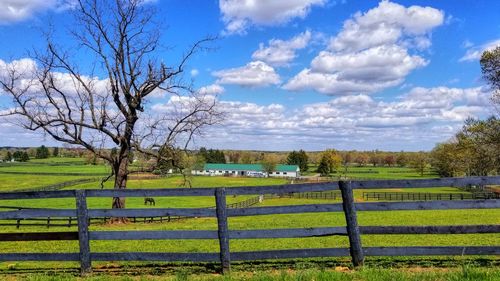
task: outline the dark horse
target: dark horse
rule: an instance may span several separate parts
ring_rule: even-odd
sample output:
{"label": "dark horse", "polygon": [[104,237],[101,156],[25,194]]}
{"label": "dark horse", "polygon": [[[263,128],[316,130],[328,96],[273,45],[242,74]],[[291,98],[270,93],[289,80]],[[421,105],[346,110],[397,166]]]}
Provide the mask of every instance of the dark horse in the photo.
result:
{"label": "dark horse", "polygon": [[155,205],[155,201],[154,198],[149,197],[145,197],[144,199],[144,203],[146,206],[149,202],[149,205]]}

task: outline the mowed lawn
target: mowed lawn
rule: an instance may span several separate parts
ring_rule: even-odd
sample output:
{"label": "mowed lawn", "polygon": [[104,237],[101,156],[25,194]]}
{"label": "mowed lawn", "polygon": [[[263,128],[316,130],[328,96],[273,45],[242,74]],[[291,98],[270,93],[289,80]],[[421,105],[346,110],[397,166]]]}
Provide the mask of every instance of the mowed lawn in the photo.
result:
{"label": "mowed lawn", "polygon": [[[480,210],[391,211],[358,212],[359,225],[447,225],[500,224],[500,209],[484,209]],[[500,245],[500,234],[463,234],[458,235],[362,235],[363,246],[481,246]],[[320,227],[341,226],[345,225],[344,213],[339,212],[333,213],[311,213],[239,217],[229,218],[229,229],[255,229]],[[91,248],[93,252],[130,251],[165,252],[218,252],[218,240],[145,240],[143,241],[91,241]],[[245,251],[308,248],[348,247],[347,237],[325,237],[282,239],[252,239],[230,240],[231,251]],[[214,230],[218,227],[214,218],[191,218],[161,223],[96,224],[91,225],[91,231],[150,230]],[[78,252],[78,241],[40,241],[38,242],[0,242],[1,253],[30,252]],[[225,187],[287,184],[288,180],[282,179],[215,177],[200,177],[191,178],[193,187]],[[156,206],[147,206],[146,208],[186,208],[211,207],[215,205],[214,197],[155,197]],[[0,180],[5,179],[4,190],[15,190],[24,185],[42,185],[44,177],[54,179],[55,183],[74,179],[74,177],[43,175],[45,176],[13,175],[0,174]],[[1,200],[0,205],[51,208],[75,208],[75,202],[73,198],[61,199]],[[184,180],[179,175],[158,179],[134,179],[129,181],[128,188],[173,188],[183,186]],[[339,203],[339,200],[306,199],[292,198],[265,199],[261,206]],[[33,167],[38,167],[38,171],[53,171],[80,168],[83,173],[106,168],[102,166],[89,166],[80,164],[53,166],[33,163],[25,166],[17,165],[28,171]],[[0,226],[0,232],[76,231],[76,227],[34,227],[21,225],[20,229],[10,226]],[[370,191],[413,192],[443,192],[447,193],[464,192],[455,188],[447,187],[432,188],[366,190]],[[16,267],[75,267],[76,263],[15,262]],[[88,198],[88,208],[110,208],[111,198]],[[145,208],[142,198],[127,198],[127,208]],[[254,196],[227,196],[227,202],[232,203],[242,201]],[[410,178],[411,170],[395,173],[384,170],[385,175],[391,174],[395,178],[404,178],[405,173]],[[68,187],[67,189],[84,188],[98,188],[97,182]],[[362,190],[355,190],[356,201],[362,201]],[[2,262],[0,266],[0,270],[6,270],[11,263]],[[112,182],[107,182],[104,188],[112,188]],[[9,189],[9,178],[12,185]],[[499,257],[489,257],[495,260]],[[96,263],[100,265],[107,263]]]}
{"label": "mowed lawn", "polygon": [[[485,210],[396,211],[358,212],[359,225],[446,225],[469,224],[500,224],[500,210]],[[364,247],[381,246],[482,246],[500,245],[500,234],[456,234],[454,235],[362,235],[362,242]],[[343,213],[313,213],[286,215],[273,215],[229,218],[229,229],[257,229],[344,226],[345,222]],[[219,248],[217,240],[143,240],[141,241],[91,241],[91,251],[98,252],[217,252]],[[252,239],[230,240],[231,251],[275,250],[282,249],[319,248],[349,247],[347,237],[332,236],[328,237],[273,239]],[[192,218],[163,223],[132,223],[116,225],[102,224],[91,224],[91,231],[176,230],[217,230],[216,220],[212,218]],[[2,242],[2,253],[29,252],[78,252],[78,241],[39,241],[37,242]],[[35,268],[76,267],[76,263],[32,262],[16,262],[16,266],[20,268],[25,267]],[[75,231],[77,227],[52,227],[48,230],[44,227],[22,227],[18,230],[13,227],[3,227],[2,232]],[[0,263],[0,270],[6,270],[10,262]],[[117,263],[113,261],[113,265],[126,265],[126,262]],[[94,265],[101,266],[109,263],[101,262]],[[498,259],[498,257],[489,257],[489,259]],[[427,259],[421,257],[415,259]]]}
{"label": "mowed lawn", "polygon": [[[423,175],[422,175],[414,169],[406,167],[392,166],[393,167],[383,166],[369,166],[348,166],[347,170],[343,167],[339,169],[336,173],[331,173],[329,176],[333,178],[343,177],[347,177],[353,179],[412,179],[435,178],[439,176],[433,171],[429,169],[426,169]],[[316,175],[317,165],[309,165],[309,168],[307,172],[303,173],[305,175]]]}
{"label": "mowed lawn", "polygon": [[0,176],[2,172],[8,172],[23,173],[30,174],[28,173],[39,174],[41,173],[46,174],[62,174],[66,173],[88,175],[100,174],[105,175],[110,173],[110,168],[104,165],[96,165],[74,164],[63,164],[63,163],[56,165],[43,165],[26,162],[28,163],[13,165],[4,165],[0,166]]}
{"label": "mowed lawn", "polygon": [[22,190],[42,188],[47,186],[69,181],[85,178],[90,178],[86,175],[76,176],[68,176],[40,175],[18,174],[0,174],[0,192],[17,191]]}

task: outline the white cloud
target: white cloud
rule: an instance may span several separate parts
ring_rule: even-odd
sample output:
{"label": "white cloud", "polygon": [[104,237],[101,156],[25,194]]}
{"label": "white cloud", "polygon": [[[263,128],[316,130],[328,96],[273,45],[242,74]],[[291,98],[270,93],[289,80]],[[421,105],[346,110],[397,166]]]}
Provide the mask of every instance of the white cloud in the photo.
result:
{"label": "white cloud", "polygon": [[[332,145],[341,149],[388,149],[392,150],[411,149],[431,149],[436,142],[443,141],[452,136],[468,116],[480,117],[488,114],[488,97],[490,93],[483,87],[465,89],[442,87],[428,88],[416,87],[401,95],[394,102],[378,101],[367,95],[353,95],[336,97],[328,102],[307,104],[298,109],[292,110],[281,104],[272,104],[266,105],[233,101],[219,101],[220,109],[228,115],[222,125],[210,129],[205,140],[221,147],[248,149],[263,149],[262,143],[265,143],[265,149],[295,149],[302,148],[319,150]],[[224,146],[220,144],[220,137],[224,137]]]}
{"label": "white cloud", "polygon": [[286,23],[296,18],[305,18],[312,6],[323,6],[328,0],[288,0],[284,1],[280,0],[276,1],[262,0],[219,0],[219,7],[222,15],[222,19],[226,26],[225,33],[230,34],[243,34],[248,27],[252,25],[267,26]]}
{"label": "white cloud", "polygon": [[412,6],[407,8],[401,5],[383,0],[378,6],[365,13],[356,13],[353,18],[345,21],[343,28],[338,34],[331,39],[328,49],[321,52],[311,61],[311,67],[303,70],[285,84],[284,89],[296,91],[301,90],[312,90],[331,95],[336,95],[377,92],[386,88],[395,86],[403,82],[406,76],[416,69],[427,65],[428,61],[420,56],[410,53],[410,49],[422,50],[430,47],[429,31],[443,23],[444,15],[442,11],[429,7]]}
{"label": "white cloud", "polygon": [[337,51],[356,51],[384,44],[392,44],[407,36],[421,38],[434,28],[443,24],[444,18],[444,13],[431,7],[411,6],[407,8],[401,5],[384,0],[379,3],[378,7],[374,8],[363,14],[359,12],[355,14],[353,18],[344,22],[343,30],[335,37],[331,39],[330,49]]}
{"label": "white cloud", "polygon": [[254,60],[258,60],[263,61],[270,65],[275,66],[282,66],[287,65],[291,62],[296,58],[296,50],[302,49],[306,47],[309,42],[311,38],[311,31],[306,31],[286,41],[277,39],[270,39],[266,48],[263,43],[259,43],[259,49],[253,53],[252,57]]}
{"label": "white cloud", "polygon": [[73,5],[72,0],[1,0],[0,17],[0,24],[6,24],[18,22],[27,19],[31,17],[35,14],[39,12],[43,12],[49,10],[61,11],[71,7]]}
{"label": "white cloud", "polygon": [[359,81],[346,79],[342,79],[338,73],[333,74],[327,73],[314,72],[309,69],[304,69],[285,84],[282,88],[291,91],[314,90],[318,92],[330,95],[342,95],[346,94],[369,93],[380,91],[380,90],[397,85],[400,81],[399,80],[393,81],[383,81],[375,83],[371,83],[368,81]]}
{"label": "white cloud", "polygon": [[274,68],[270,66],[264,62],[260,61],[253,61],[242,67],[227,69],[214,72],[213,71],[213,75],[219,79],[215,83],[222,84],[234,84],[242,86],[251,87],[260,87],[267,86],[280,83],[280,79],[279,75],[275,72]]}
{"label": "white cloud", "polygon": [[193,77],[195,77],[199,74],[199,70],[197,69],[193,69],[190,71],[190,75]]}
{"label": "white cloud", "polygon": [[225,91],[224,87],[221,86],[217,84],[213,84],[206,86],[202,87],[199,89],[199,93],[205,95],[216,95],[221,94]]}
{"label": "white cloud", "polygon": [[468,49],[464,55],[460,60],[461,61],[479,61],[483,52],[487,50],[491,50],[495,48],[500,46],[500,39],[498,39],[486,43],[482,45],[478,46],[471,47],[471,44],[468,44],[469,48]]}

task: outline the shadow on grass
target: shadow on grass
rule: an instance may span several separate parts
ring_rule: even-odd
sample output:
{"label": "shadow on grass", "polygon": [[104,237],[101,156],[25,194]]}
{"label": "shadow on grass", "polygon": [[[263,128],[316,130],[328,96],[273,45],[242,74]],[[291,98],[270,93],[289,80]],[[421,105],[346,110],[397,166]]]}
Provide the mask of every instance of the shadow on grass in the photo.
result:
{"label": "shadow on grass", "polygon": [[[116,263],[110,262],[108,263],[100,262],[93,265],[93,274],[98,275],[102,274],[109,275],[127,275],[131,276],[152,275],[175,275],[180,273],[189,275],[206,274],[217,274],[221,272],[220,264],[216,263],[166,263],[126,262]],[[494,268],[500,266],[500,258],[496,257],[489,257],[467,258],[463,257],[449,258],[417,258],[413,257],[395,258],[380,258],[368,257],[365,261],[366,268],[385,268],[400,269],[423,268],[455,268],[467,266],[486,268]],[[319,258],[317,259],[282,260],[243,262],[235,262],[231,264],[233,272],[249,272],[260,271],[281,270],[330,269],[340,267],[351,267],[350,259],[346,258]],[[0,280],[4,276],[21,275],[42,273],[48,275],[68,275],[79,276],[79,267],[56,268],[50,267],[22,267],[0,270]]]}

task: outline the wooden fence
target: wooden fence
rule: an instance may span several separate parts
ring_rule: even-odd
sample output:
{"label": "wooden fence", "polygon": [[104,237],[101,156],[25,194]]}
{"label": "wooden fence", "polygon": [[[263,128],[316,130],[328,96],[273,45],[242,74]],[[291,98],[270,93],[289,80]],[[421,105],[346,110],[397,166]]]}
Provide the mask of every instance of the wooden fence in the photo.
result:
{"label": "wooden fence", "polygon": [[310,192],[290,193],[270,194],[266,194],[264,195],[264,199],[288,198],[310,199],[321,199],[334,200],[341,199],[342,197],[340,191],[330,191],[326,192]]}
{"label": "wooden fence", "polygon": [[[18,229],[22,226],[40,226],[49,228],[52,227],[69,227],[77,225],[77,217],[73,217],[57,217],[35,218],[15,219],[16,223],[6,222],[0,222],[0,226],[14,226]],[[159,222],[169,222],[184,219],[192,218],[193,217],[181,216],[162,216],[146,217],[142,215],[141,216],[127,217],[128,221],[133,223],[140,222],[148,223]],[[264,198],[263,194],[246,200],[228,204],[227,204],[226,208],[246,208],[262,202]],[[107,223],[111,218],[109,217],[93,217],[89,219],[89,224],[98,223]],[[27,209],[42,210],[46,210],[48,209],[9,206],[4,206],[0,205],[0,210],[4,209],[19,210]],[[210,208],[217,208],[214,206]]]}
{"label": "wooden fence", "polygon": [[[70,190],[35,192],[0,193],[0,200],[54,198],[63,198],[72,197],[76,199],[76,209],[33,209],[6,211],[0,212],[0,220],[57,216],[62,217],[77,216],[78,232],[0,233],[0,241],[79,240],[79,253],[0,253],[0,261],[80,261],[81,273],[85,274],[91,272],[91,261],[171,261],[220,262],[224,273],[229,272],[231,261],[244,261],[268,259],[351,256],[354,266],[362,266],[365,256],[496,255],[500,255],[500,246],[465,246],[427,247],[362,247],[361,234],[457,234],[480,233],[500,233],[500,225],[401,226],[357,226],[357,211],[425,210],[462,209],[483,209],[500,208],[500,200],[496,199],[452,201],[378,202],[354,203],[353,189],[436,187],[449,186],[463,186],[469,184],[500,184],[500,176],[488,177],[453,178],[414,180],[345,181],[325,183],[225,188],[193,188],[104,190]],[[216,217],[218,225],[218,230],[134,231],[89,231],[89,219],[97,217],[122,217],[139,216],[175,216]],[[347,225],[343,227],[329,227],[282,229],[230,230],[228,224],[228,217],[307,213],[317,212],[344,212]],[[145,239],[161,240],[168,239],[219,239],[220,253],[109,252],[90,252],[90,240],[143,240]],[[215,196],[216,208],[106,209],[87,209],[87,197],[155,197],[187,196]],[[335,204],[316,204],[285,206],[272,206],[228,209],[226,203],[226,195],[252,195],[309,192],[330,191],[340,189],[343,201]],[[230,250],[229,239],[262,239],[330,236],[339,235],[348,236],[350,247],[234,252]]]}
{"label": "wooden fence", "polygon": [[500,194],[489,192],[460,193],[434,193],[412,192],[363,192],[363,199],[367,201],[371,200],[384,201],[418,201],[441,200],[460,200],[483,199],[500,199]]}

